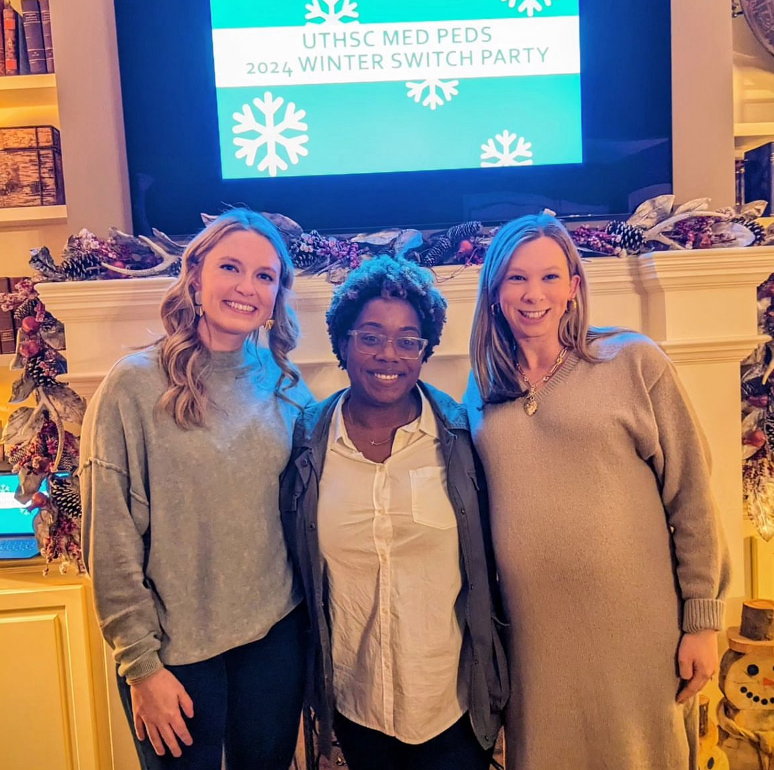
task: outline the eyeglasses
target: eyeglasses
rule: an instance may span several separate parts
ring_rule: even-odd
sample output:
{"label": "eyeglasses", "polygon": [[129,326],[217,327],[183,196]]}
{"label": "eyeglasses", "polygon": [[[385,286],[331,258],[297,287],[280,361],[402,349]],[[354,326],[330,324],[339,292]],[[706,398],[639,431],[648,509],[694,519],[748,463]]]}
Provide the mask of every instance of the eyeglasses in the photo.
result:
{"label": "eyeglasses", "polygon": [[360,330],[352,330],[347,334],[354,339],[356,349],[361,353],[367,355],[375,355],[382,352],[388,342],[392,343],[398,358],[410,360],[416,360],[420,358],[428,344],[428,340],[420,337],[408,336],[402,336],[394,338],[390,338],[383,334]]}

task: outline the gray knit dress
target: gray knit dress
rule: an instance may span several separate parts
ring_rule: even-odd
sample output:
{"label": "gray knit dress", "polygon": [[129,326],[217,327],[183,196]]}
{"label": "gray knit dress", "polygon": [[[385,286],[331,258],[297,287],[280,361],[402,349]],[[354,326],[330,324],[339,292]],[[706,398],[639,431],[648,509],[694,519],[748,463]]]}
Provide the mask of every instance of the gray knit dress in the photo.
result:
{"label": "gray knit dress", "polygon": [[678,706],[674,700],[679,686],[676,658],[681,632],[722,627],[724,594],[728,581],[728,555],[710,495],[708,465],[701,437],[670,361],[650,339],[630,332],[595,342],[593,350],[608,360],[592,365],[571,354],[556,375],[538,392],[538,411],[531,418],[524,412],[522,399],[481,409],[476,385],[469,387],[467,399],[475,443],[484,464],[489,485],[494,546],[510,631],[511,698],[506,717],[507,770],[686,770],[695,767],[697,739],[696,705]]}

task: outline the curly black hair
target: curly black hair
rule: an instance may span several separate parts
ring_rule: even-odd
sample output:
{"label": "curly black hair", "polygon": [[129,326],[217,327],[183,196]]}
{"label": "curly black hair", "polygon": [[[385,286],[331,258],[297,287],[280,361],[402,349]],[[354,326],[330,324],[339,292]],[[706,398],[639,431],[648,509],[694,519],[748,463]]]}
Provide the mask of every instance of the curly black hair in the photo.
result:
{"label": "curly black hair", "polygon": [[440,339],[446,317],[447,301],[435,286],[432,272],[402,257],[383,255],[366,261],[350,273],[346,280],[335,292],[326,315],[328,331],[332,346],[341,368],[345,368],[345,362],[340,353],[339,344],[351,330],[364,305],[372,299],[379,297],[404,299],[410,303],[419,316],[422,336],[428,340],[422,361],[427,361]]}

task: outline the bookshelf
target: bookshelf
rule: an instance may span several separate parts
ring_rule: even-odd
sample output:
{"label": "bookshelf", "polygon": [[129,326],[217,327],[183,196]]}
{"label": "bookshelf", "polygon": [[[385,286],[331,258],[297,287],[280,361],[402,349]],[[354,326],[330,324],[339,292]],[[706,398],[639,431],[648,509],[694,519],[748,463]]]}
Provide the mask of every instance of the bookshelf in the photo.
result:
{"label": "bookshelf", "polygon": [[[29,206],[14,208],[0,208],[0,251],[3,261],[3,275],[22,275],[31,273],[28,263],[30,249],[46,245],[57,251],[64,242],[69,232],[67,221],[68,215],[66,206]],[[0,76],[0,128],[40,125],[52,125],[61,130],[57,74],[52,74]],[[17,11],[21,10],[21,0],[12,0],[11,4]]]}

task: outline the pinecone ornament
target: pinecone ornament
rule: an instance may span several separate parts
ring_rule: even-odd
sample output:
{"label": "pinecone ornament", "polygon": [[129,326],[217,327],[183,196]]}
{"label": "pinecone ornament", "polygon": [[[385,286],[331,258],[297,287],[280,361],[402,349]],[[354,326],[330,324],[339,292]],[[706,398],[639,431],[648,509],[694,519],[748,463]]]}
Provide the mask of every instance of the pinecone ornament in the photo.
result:
{"label": "pinecone ornament", "polygon": [[741,215],[731,217],[731,223],[741,224],[748,228],[753,233],[754,237],[753,245],[759,245],[764,242],[766,235],[766,228],[754,219],[751,219]]}
{"label": "pinecone ornament", "polygon": [[421,260],[421,264],[426,267],[431,267],[439,264],[449,253],[453,248],[454,245],[451,240],[447,235],[441,235],[435,242],[422,256]]}
{"label": "pinecone ornament", "polygon": [[26,317],[35,315],[37,311],[38,300],[35,296],[23,302],[14,312],[14,321],[21,322]]}
{"label": "pinecone ornament", "polygon": [[59,385],[56,379],[56,371],[40,356],[32,358],[28,359],[25,368],[26,375],[32,379],[36,386],[42,388],[53,387]]}
{"label": "pinecone ornament", "polygon": [[766,234],[766,230],[761,224],[756,221],[753,221],[746,224],[746,227],[752,232],[754,236],[754,240],[753,245],[758,245],[762,244],[765,239]]}
{"label": "pinecone ornament", "polygon": [[100,255],[90,253],[80,255],[66,259],[61,266],[61,273],[68,281],[77,281],[86,280],[97,275],[100,269],[102,257]]}
{"label": "pinecone ornament", "polygon": [[72,483],[71,477],[66,477],[62,478],[55,476],[51,476],[49,480],[50,484],[51,498],[55,504],[57,509],[60,514],[64,514],[70,518],[76,518],[81,516],[82,511],[80,494],[78,486]]}
{"label": "pinecone ornament", "polygon": [[481,222],[476,221],[472,221],[450,227],[445,236],[451,241],[453,246],[457,246],[463,240],[472,238],[479,234],[481,229]]}
{"label": "pinecone ornament", "polygon": [[644,230],[639,227],[630,225],[624,222],[610,221],[606,228],[606,232],[620,237],[620,247],[631,254],[635,254],[639,252],[642,247],[644,240]]}

